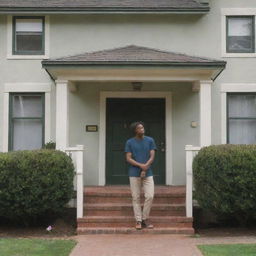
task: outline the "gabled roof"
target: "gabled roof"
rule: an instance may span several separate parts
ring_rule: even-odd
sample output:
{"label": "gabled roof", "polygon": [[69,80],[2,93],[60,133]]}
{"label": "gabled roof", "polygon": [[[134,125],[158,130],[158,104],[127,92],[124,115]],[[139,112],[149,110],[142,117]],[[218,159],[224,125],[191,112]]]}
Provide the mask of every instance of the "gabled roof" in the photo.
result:
{"label": "gabled roof", "polygon": [[0,0],[0,13],[24,12],[39,13],[37,12],[70,13],[92,13],[111,12],[109,13],[118,12],[126,12],[130,13],[135,12],[153,12],[168,13],[173,12],[177,13],[181,12],[190,13],[204,13],[209,11],[209,4],[201,3],[200,4],[200,0]]}
{"label": "gabled roof", "polygon": [[105,65],[127,65],[164,66],[192,66],[201,67],[206,66],[221,67],[225,67],[226,63],[225,61],[207,58],[197,57],[184,54],[165,51],[139,46],[133,45],[129,45],[129,46],[107,50],[97,51],[93,52],[85,53],[78,55],[54,59],[44,60],[42,62],[43,67],[58,66],[62,66]]}

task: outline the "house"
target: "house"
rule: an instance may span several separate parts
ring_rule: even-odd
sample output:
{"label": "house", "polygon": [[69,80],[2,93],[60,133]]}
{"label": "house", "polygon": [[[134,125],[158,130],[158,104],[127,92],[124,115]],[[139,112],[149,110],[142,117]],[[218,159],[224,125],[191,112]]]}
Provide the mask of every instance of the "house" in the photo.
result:
{"label": "house", "polygon": [[[168,194],[172,187],[183,195],[187,179],[187,191],[192,191],[192,178],[188,174],[192,159],[192,153],[200,148],[211,144],[232,143],[256,143],[256,117],[255,26],[256,4],[254,0],[243,1],[239,0],[97,0],[43,0],[0,0],[0,150],[5,151],[41,148],[44,143],[55,141],[58,149],[65,151],[79,151],[79,147],[70,149],[76,145],[83,145],[85,149],[83,157],[78,166],[82,167],[83,180],[79,182],[80,187],[101,186],[101,194],[116,188],[118,194],[128,188],[117,185],[128,185],[126,164],[124,160],[124,143],[130,135],[129,124],[133,121],[144,120],[147,134],[155,138],[158,149],[154,166],[155,182],[159,186],[159,194],[164,193]],[[192,196],[187,195],[187,217],[192,217]],[[83,200],[80,204],[80,210],[83,210]]]}

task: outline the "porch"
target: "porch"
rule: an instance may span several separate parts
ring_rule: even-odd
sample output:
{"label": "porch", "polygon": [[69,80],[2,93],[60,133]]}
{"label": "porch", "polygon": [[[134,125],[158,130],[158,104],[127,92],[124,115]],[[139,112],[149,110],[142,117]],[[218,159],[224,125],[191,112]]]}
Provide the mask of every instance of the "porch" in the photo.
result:
{"label": "porch", "polygon": [[[42,61],[43,66],[55,81],[56,87],[56,147],[72,155],[77,171],[76,187],[77,191],[77,214],[78,222],[87,227],[98,226],[92,221],[97,221],[106,227],[110,227],[101,219],[85,217],[84,206],[87,210],[87,192],[84,193],[84,182],[86,182],[85,191],[90,185],[99,186],[107,186],[107,160],[118,162],[116,156],[106,157],[107,145],[111,151],[113,147],[106,141],[108,117],[114,116],[114,112],[107,113],[107,105],[108,99],[164,99],[165,108],[156,113],[160,114],[165,113],[163,125],[164,140],[159,140],[160,151],[164,157],[162,161],[165,167],[164,172],[164,193],[158,193],[159,197],[167,198],[172,197],[177,185],[187,185],[182,187],[184,202],[179,207],[184,208],[183,215],[171,216],[170,209],[178,205],[162,205],[167,216],[159,218],[166,221],[158,225],[159,229],[168,224],[169,228],[186,226],[191,233],[192,223],[192,163],[193,155],[198,151],[199,147],[186,146],[184,151],[185,144],[193,144],[201,147],[211,145],[211,89],[213,82],[225,67],[225,62],[216,60],[191,56],[135,46],[126,47],[90,53],[64,58]],[[83,144],[86,150],[85,159],[82,158],[83,146],[70,148],[70,145],[78,144],[81,140],[82,126],[74,128],[74,124],[80,123],[81,118],[78,113],[82,114],[86,110],[89,116],[99,116],[97,123],[94,127],[98,134],[90,137]],[[117,207],[122,213],[126,205],[106,206],[109,211],[113,213],[113,207]],[[109,218],[109,223],[117,223],[122,219],[117,216],[113,219]],[[98,149],[91,150],[91,144],[87,142],[93,138],[94,142],[93,147],[98,144]],[[84,108],[83,102],[90,102],[94,96],[94,103]],[[123,173],[119,174],[124,176],[126,170],[124,165],[120,168]],[[128,129],[127,124],[132,120],[130,116],[123,128]],[[120,145],[124,144],[124,137],[117,136],[121,141]],[[93,176],[97,176],[89,185],[88,180]],[[88,111],[88,109],[96,108],[98,112]],[[123,151],[118,148],[120,160]],[[122,187],[128,196],[128,187]],[[111,193],[113,187],[105,187]],[[154,119],[151,123],[158,123],[158,119]],[[130,112],[120,111],[126,115]],[[171,232],[178,232],[176,228]],[[193,119],[189,118],[192,112]],[[180,144],[185,138],[187,141]],[[163,191],[160,186],[158,191]],[[100,204],[104,203],[104,197]],[[103,188],[98,187],[99,191]],[[120,191],[116,191],[118,195]]]}
{"label": "porch", "polygon": [[[102,233],[107,234],[125,234],[136,233],[133,227],[134,223],[131,194],[129,186],[84,186],[83,179],[83,159],[84,149],[82,145],[78,145],[75,147],[66,149],[65,152],[72,158],[75,168],[76,175],[74,182],[76,193],[76,197],[75,206],[77,210],[77,232],[80,234],[98,234]],[[143,230],[143,233],[166,234],[194,234],[193,223],[193,172],[192,167],[193,159],[201,148],[187,145],[185,149],[186,153],[186,186],[156,186],[154,200],[151,211],[151,219],[155,226],[154,230]],[[143,204],[143,192],[140,200]]]}

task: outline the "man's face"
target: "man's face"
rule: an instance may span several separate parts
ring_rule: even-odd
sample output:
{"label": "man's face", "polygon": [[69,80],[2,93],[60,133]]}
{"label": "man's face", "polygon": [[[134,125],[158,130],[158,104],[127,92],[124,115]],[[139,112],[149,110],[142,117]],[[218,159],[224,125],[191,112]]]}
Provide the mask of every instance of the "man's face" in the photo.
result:
{"label": "man's face", "polygon": [[135,131],[137,135],[144,135],[145,131],[144,126],[141,124],[137,125],[137,126]]}

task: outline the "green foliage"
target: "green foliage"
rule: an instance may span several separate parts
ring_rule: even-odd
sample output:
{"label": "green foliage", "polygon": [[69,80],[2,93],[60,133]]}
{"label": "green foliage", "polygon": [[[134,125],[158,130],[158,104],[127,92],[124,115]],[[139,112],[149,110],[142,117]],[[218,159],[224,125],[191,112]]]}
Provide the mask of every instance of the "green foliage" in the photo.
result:
{"label": "green foliage", "polygon": [[0,216],[8,219],[26,223],[48,213],[54,214],[62,212],[65,206],[72,197],[73,193],[73,189],[74,167],[71,159],[64,152],[44,149],[43,150],[27,151],[20,151],[4,153],[0,153]]}
{"label": "green foliage", "polygon": [[0,239],[0,255],[9,256],[51,256],[68,256],[76,244],[77,242],[73,240],[42,239],[9,239],[3,238],[5,239]]}
{"label": "green foliage", "polygon": [[256,245],[254,244],[218,244],[216,245],[198,245],[198,247],[205,256],[231,256],[229,255],[236,256],[252,256],[256,255]]}
{"label": "green foliage", "polygon": [[49,141],[51,142],[46,142],[48,143],[44,144],[43,148],[46,149],[56,149],[56,143],[52,141]]}
{"label": "green foliage", "polygon": [[256,145],[215,145],[202,148],[194,160],[193,165],[194,179],[195,193],[195,197],[202,208],[207,209],[215,213],[218,217],[225,218],[234,218],[241,224],[246,224],[247,220],[251,219],[256,217],[256,205],[255,201],[256,195]]}

